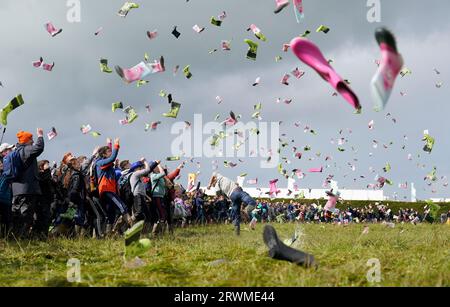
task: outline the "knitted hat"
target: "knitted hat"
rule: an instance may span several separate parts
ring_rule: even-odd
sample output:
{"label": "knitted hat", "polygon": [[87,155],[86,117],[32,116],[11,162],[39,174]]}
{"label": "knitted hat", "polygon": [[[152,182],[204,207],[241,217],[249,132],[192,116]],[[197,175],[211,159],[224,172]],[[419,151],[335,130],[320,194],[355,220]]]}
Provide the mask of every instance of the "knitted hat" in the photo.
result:
{"label": "knitted hat", "polygon": [[19,144],[25,144],[32,140],[33,136],[30,132],[21,131],[19,132],[18,132],[16,136],[17,136]]}

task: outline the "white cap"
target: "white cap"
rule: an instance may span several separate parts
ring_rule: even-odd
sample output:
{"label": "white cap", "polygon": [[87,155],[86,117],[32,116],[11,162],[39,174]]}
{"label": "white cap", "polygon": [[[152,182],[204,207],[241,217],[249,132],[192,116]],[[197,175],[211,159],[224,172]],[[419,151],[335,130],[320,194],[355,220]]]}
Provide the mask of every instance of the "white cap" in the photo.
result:
{"label": "white cap", "polygon": [[0,153],[1,153],[8,149],[12,149],[16,146],[15,145],[11,145],[7,143],[4,143],[0,145]]}

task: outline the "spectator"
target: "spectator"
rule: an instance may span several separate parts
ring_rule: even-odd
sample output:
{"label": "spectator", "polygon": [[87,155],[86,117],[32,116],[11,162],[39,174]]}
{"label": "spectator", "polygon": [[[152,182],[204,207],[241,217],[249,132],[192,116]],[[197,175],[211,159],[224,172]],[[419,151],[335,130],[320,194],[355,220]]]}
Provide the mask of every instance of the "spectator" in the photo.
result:
{"label": "spectator", "polygon": [[37,128],[37,141],[34,145],[33,135],[29,132],[21,131],[17,133],[18,143],[15,150],[18,154],[22,163],[23,167],[18,175],[17,179],[14,179],[12,183],[13,203],[12,210],[13,226],[14,224],[13,232],[16,237],[23,238],[30,236],[30,229],[33,225],[33,217],[36,212],[38,217],[34,223],[35,229],[41,230],[45,227],[46,217],[41,214],[45,210],[36,210],[38,205],[38,196],[42,195],[38,179],[38,171],[37,158],[41,155],[44,150],[44,146],[43,129]]}

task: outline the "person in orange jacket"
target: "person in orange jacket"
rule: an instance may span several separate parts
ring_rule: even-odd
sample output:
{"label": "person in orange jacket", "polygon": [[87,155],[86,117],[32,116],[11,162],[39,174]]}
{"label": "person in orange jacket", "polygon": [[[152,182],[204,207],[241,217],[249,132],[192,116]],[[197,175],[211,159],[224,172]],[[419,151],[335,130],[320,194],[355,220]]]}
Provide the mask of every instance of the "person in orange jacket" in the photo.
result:
{"label": "person in orange jacket", "polygon": [[[96,162],[96,170],[100,200],[107,213],[107,220],[106,233],[108,234],[119,229],[121,222],[126,222],[130,226],[132,225],[133,221],[128,212],[126,204],[122,201],[118,194],[118,183],[116,177],[114,164],[119,152],[120,146],[120,141],[118,138],[114,140],[114,145],[112,149],[108,146],[101,147],[98,152],[100,158]],[[116,209],[118,209],[120,213],[120,218],[116,220]],[[116,221],[116,224],[113,228],[113,226]]]}

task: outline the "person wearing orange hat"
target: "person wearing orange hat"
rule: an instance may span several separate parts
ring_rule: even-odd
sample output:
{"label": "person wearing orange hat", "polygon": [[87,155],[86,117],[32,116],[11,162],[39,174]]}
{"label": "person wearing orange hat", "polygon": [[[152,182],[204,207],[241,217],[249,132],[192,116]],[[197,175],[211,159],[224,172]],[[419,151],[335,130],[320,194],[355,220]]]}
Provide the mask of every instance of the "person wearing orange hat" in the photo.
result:
{"label": "person wearing orange hat", "polygon": [[34,143],[33,142],[33,137],[32,133],[25,131],[21,131],[17,133],[18,143],[26,145]]}
{"label": "person wearing orange hat", "polygon": [[[41,191],[38,179],[38,169],[37,158],[41,155],[44,150],[44,137],[43,129],[37,128],[37,140],[35,144],[31,132],[21,131],[17,133],[18,143],[15,150],[18,154],[22,163],[19,172],[18,177],[13,180],[12,185],[13,201],[12,212],[13,232],[16,237],[24,238],[29,236],[30,229],[33,225],[33,232],[40,237],[44,237],[47,230],[43,229],[42,221],[45,221],[47,218],[43,216],[43,210],[37,210],[39,194],[41,196]],[[34,216],[35,212],[37,217],[34,223]]]}

